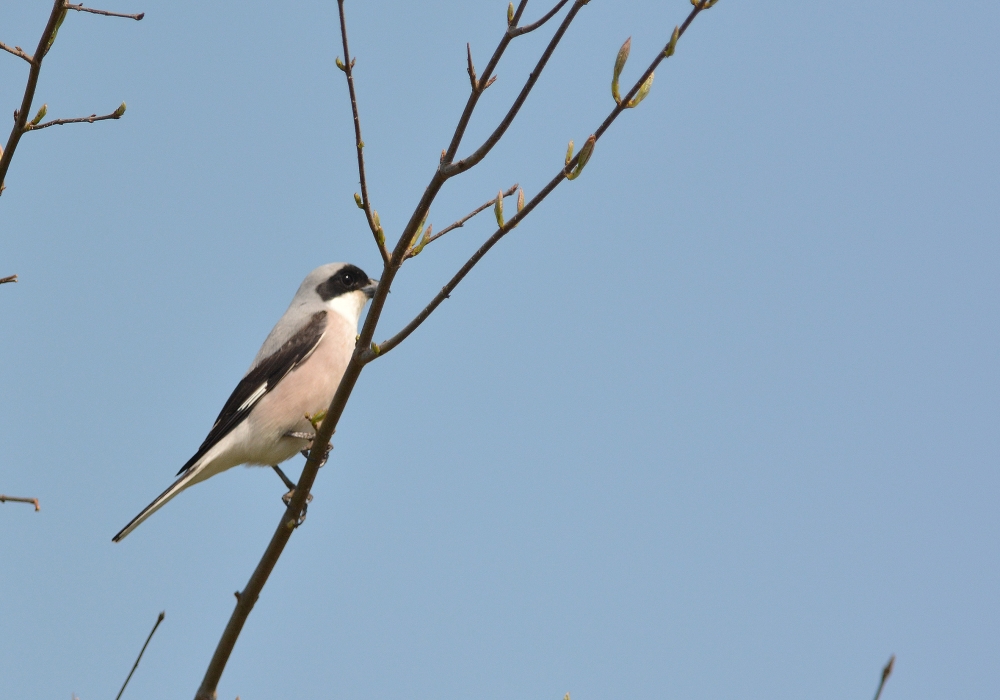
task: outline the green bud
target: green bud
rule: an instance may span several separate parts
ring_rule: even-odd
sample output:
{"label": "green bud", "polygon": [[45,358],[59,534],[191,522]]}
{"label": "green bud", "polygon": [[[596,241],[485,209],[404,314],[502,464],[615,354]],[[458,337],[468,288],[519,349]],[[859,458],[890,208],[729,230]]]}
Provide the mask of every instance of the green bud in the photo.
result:
{"label": "green bud", "polygon": [[574,143],[572,139],[569,142],[567,151],[565,159],[565,165],[568,166],[573,158],[574,148]]}
{"label": "green bud", "polygon": [[339,56],[335,58],[335,62],[336,66],[341,70],[346,72],[346,67],[342,60],[341,60]]}
{"label": "green bud", "polygon": [[677,42],[679,38],[679,27],[675,27],[675,28],[670,41],[667,47],[664,52],[665,57],[669,58],[674,54]]}
{"label": "green bud", "polygon": [[499,190],[494,207],[494,212],[499,228],[503,229],[505,224],[503,212],[503,192]]}
{"label": "green bud", "polygon": [[47,104],[43,104],[43,105],[38,111],[35,117],[31,120],[29,124],[29,128],[38,124],[44,118],[47,113]]}
{"label": "green bud", "polygon": [[507,19],[508,25],[512,25],[514,18],[514,7],[512,2],[510,2],[507,9]]}
{"label": "green bud", "polygon": [[361,197],[358,193],[354,193],[354,200],[356,204],[359,209],[363,209],[364,207],[363,202]]}
{"label": "green bud", "polygon": [[113,117],[117,119],[121,117],[125,113],[126,109],[126,103],[123,101],[119,107],[113,112]]}
{"label": "green bud", "polygon": [[651,73],[647,80],[643,82],[634,98],[628,102],[626,106],[629,108],[634,108],[648,96],[655,75]]}
{"label": "green bud", "polygon": [[621,104],[621,99],[619,89],[619,79],[628,59],[630,53],[631,37],[629,37],[619,50],[614,66],[613,79],[611,87],[613,98],[617,104]]}
{"label": "green bud", "polygon": [[517,201],[517,210],[519,214],[524,208],[524,193],[523,188],[519,188],[518,196]]}
{"label": "green bud", "polygon": [[583,169],[589,160],[593,152],[596,141],[596,137],[592,134],[582,147],[577,160],[577,164],[573,172],[567,175],[567,179],[574,180],[581,174]]}
{"label": "green bud", "polygon": [[371,344],[371,349],[373,353],[377,356],[380,355],[381,351],[379,345],[373,342]]}

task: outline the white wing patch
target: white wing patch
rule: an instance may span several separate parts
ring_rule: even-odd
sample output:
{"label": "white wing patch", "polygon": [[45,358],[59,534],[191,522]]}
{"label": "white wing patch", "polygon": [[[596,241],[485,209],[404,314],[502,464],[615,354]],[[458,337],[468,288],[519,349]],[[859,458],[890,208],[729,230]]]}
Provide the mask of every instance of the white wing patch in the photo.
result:
{"label": "white wing patch", "polygon": [[251,395],[237,410],[237,412],[242,412],[255,404],[268,390],[268,384],[266,381],[258,387]]}

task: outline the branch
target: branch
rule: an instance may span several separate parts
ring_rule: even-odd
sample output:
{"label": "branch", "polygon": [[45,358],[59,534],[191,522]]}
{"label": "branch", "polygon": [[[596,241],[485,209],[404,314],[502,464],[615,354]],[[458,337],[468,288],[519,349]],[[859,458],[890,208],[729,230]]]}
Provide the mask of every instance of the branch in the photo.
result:
{"label": "branch", "polygon": [[537,29],[543,25],[555,15],[569,0],[560,0],[552,10],[551,10],[539,20],[532,24],[513,29],[513,37],[521,36]]}
{"label": "branch", "polygon": [[882,691],[886,682],[893,670],[895,659],[895,655],[892,655],[883,670],[879,686],[873,700],[879,700]]}
{"label": "branch", "polygon": [[[196,696],[196,700],[215,700],[217,686],[240,633],[264,586],[300,520],[319,470],[325,460],[330,441],[364,366],[383,351],[372,340],[393,281],[405,259],[415,233],[424,222],[431,205],[445,182],[455,173],[446,174],[445,170],[458,147],[481,91],[473,91],[458,124],[450,147],[442,156],[441,162],[422,195],[389,258],[352,354],[325,416],[317,430],[296,488],[264,553],[243,591],[237,595],[237,603],[217,646]],[[574,158],[567,159],[566,167],[508,222],[502,222],[502,213],[498,211],[499,230],[477,251],[428,307],[409,326],[384,344],[389,350],[399,343],[423,321],[497,241],[509,232],[565,179],[579,174],[598,137],[593,135],[585,148]],[[537,79],[538,75],[574,16],[588,0],[577,0],[518,99],[514,113]],[[508,29],[480,79],[487,82],[511,38],[528,0],[521,0],[516,12],[508,21]],[[715,4],[716,0],[700,0],[683,25],[684,30],[700,11]],[[338,0],[346,57],[346,31],[344,27],[343,0]],[[617,108],[605,123],[610,125],[622,110]],[[631,89],[628,100],[636,94],[641,86],[641,81]],[[360,128],[356,119],[356,135],[361,149]],[[667,48],[674,44],[678,35],[676,31]],[[351,60],[343,68],[348,73]],[[469,163],[464,170],[476,164]],[[659,56],[652,67],[659,63]]]}
{"label": "branch", "polygon": [[17,497],[0,494],[0,504],[8,501],[34,504],[36,512],[40,510],[39,502],[37,498]]}
{"label": "branch", "polygon": [[143,19],[145,13],[131,14],[127,14],[119,13],[83,7],[82,3],[78,5],[73,5],[67,2],[66,9],[106,16],[125,18],[132,19],[138,21]]}
{"label": "branch", "polygon": [[[408,257],[413,257],[421,251],[423,247],[443,236],[454,229],[463,227],[466,222],[488,208],[495,205],[496,199],[494,198],[475,209],[467,215],[433,235],[426,237],[414,250],[408,253]],[[504,198],[511,196],[518,190],[519,186],[516,182],[513,186],[503,193]]]}
{"label": "branch", "polygon": [[[561,25],[553,36],[515,101],[500,124],[481,146],[472,154],[459,162],[452,164],[450,159],[442,166],[446,179],[465,171],[479,163],[492,149],[499,141],[511,124],[530,93],[560,41],[577,14],[590,0],[575,0],[574,4]],[[507,36],[512,35],[510,28]]]}
{"label": "branch", "polygon": [[[430,316],[433,312],[450,294],[468,273],[498,241],[513,229],[565,179],[573,173],[579,174],[582,168],[580,164],[584,149],[580,153],[569,159],[563,169],[513,217],[497,230],[476,252],[417,316],[394,336],[364,352],[363,360],[367,363],[395,348]],[[693,20],[702,10],[713,5],[712,0],[700,0],[680,27],[675,30],[676,35],[657,56],[621,102],[612,111],[592,137],[594,143],[621,114],[655,68],[664,59]]]}
{"label": "branch", "polygon": [[[359,205],[363,210],[385,266],[389,265],[389,256],[385,246],[384,232],[377,217],[377,213],[373,211],[368,194],[363,150],[364,144],[362,137],[359,114],[353,76],[353,68],[355,61],[350,57],[344,9],[344,0],[338,0],[340,22],[343,48],[345,57],[343,63],[337,60],[337,65],[346,74],[352,109],[355,132],[355,142],[357,153],[361,193]],[[357,202],[358,196],[354,195]]]}
{"label": "branch", "polygon": [[138,656],[121,689],[116,697],[116,700],[120,700],[121,697],[127,685],[135,671],[151,639],[158,627],[165,617],[165,612],[161,611]]}
{"label": "branch", "polygon": [[16,283],[18,280],[18,276],[15,274],[4,278],[0,278],[0,284],[11,283]]}
{"label": "branch", "polygon": [[27,125],[24,131],[34,131],[56,125],[61,125],[75,123],[93,123],[99,121],[112,119],[117,120],[124,114],[126,106],[124,102],[113,112],[103,116],[98,116],[94,113],[88,117],[75,118],[69,119],[61,119],[53,120],[36,125]]}
{"label": "branch", "polygon": [[16,46],[12,48],[0,42],[0,49],[1,49],[21,58],[31,64],[33,61],[32,57],[25,53],[21,48]]}
{"label": "branch", "polygon": [[36,87],[41,66],[46,53],[54,40],[58,26],[65,15],[64,0],[54,0],[52,9],[48,20],[32,59],[29,74],[20,109],[15,114],[15,123],[2,154],[0,158],[0,194],[2,194],[4,180],[11,160],[27,122]]}

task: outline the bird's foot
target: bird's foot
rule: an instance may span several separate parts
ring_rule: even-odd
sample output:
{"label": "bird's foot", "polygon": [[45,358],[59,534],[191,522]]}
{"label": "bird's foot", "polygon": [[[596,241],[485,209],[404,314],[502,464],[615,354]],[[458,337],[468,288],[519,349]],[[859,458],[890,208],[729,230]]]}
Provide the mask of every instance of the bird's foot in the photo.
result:
{"label": "bird's foot", "polygon": [[[322,468],[326,463],[332,450],[332,445],[328,445],[325,451],[318,468]],[[308,459],[310,451],[309,449],[305,449],[301,451],[302,456]]]}
{"label": "bird's foot", "polygon": [[284,434],[284,437],[306,440],[311,442],[315,437],[315,433],[311,433],[294,431],[289,431]]}

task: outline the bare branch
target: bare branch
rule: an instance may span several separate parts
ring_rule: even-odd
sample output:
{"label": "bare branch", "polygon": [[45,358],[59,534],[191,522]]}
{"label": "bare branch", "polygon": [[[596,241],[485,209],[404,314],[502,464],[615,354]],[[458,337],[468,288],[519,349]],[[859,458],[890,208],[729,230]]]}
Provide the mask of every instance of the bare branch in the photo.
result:
{"label": "bare branch", "polygon": [[364,149],[358,108],[353,76],[354,59],[350,57],[344,9],[344,0],[338,0],[339,14],[344,55],[344,63],[338,62],[338,67],[342,69],[346,76],[352,108],[361,192],[361,205],[383,260],[383,266],[389,266],[389,255],[385,245],[384,232],[372,208],[368,193],[363,150]]}
{"label": "bare branch", "polygon": [[64,0],[54,0],[52,10],[33,57],[25,90],[20,108],[16,113],[15,123],[9,137],[5,148],[0,156],[0,194],[2,194],[3,184],[9,165],[25,127],[31,107],[43,59],[54,38],[61,16],[65,14]]}
{"label": "bare branch", "polygon": [[[568,160],[564,168],[514,216],[495,232],[474,254],[420,313],[408,324],[394,336],[364,352],[363,361],[367,363],[388,352],[397,346],[428,318],[433,312],[450,294],[468,273],[502,237],[508,233],[522,220],[564,180],[573,173],[579,174],[578,164],[585,152],[582,148],[580,153]],[[676,44],[676,38],[672,38],[663,51],[659,52],[649,67],[622,100],[605,120],[592,137],[594,144],[607,129],[627,107],[627,103],[633,98],[656,67],[666,57],[671,46]],[[677,39],[681,36],[697,15],[703,10],[715,4],[712,0],[700,0],[680,27],[675,31]]]}
{"label": "bare branch", "polygon": [[33,504],[36,512],[40,510],[40,505],[38,499],[36,498],[8,496],[0,494],[0,503],[3,503],[7,501]]}
{"label": "bare branch", "polygon": [[883,689],[886,682],[893,670],[895,659],[895,655],[892,655],[886,665],[883,669],[881,679],[876,693],[873,700],[879,700]]}
{"label": "bare branch", "polygon": [[116,698],[116,700],[120,700],[121,697],[127,685],[135,671],[143,655],[143,654],[161,622],[165,619],[165,612],[161,611],[158,616],[156,621],[143,646],[134,664]]}
{"label": "bare branch", "polygon": [[16,283],[18,280],[18,276],[15,274],[4,278],[0,278],[0,284],[11,283]]}
{"label": "bare branch", "polygon": [[[519,212],[497,230],[469,260],[428,307],[404,329],[380,348],[372,340],[394,278],[406,258],[415,233],[423,225],[430,207],[443,185],[453,173],[446,174],[444,169],[450,165],[481,92],[473,91],[457,127],[450,148],[442,154],[441,162],[422,195],[389,258],[350,359],[324,418],[318,428],[294,493],[262,557],[243,591],[237,595],[237,603],[214,653],[195,700],[214,700],[218,683],[241,631],[264,586],[293,532],[299,524],[320,467],[325,461],[330,441],[364,366],[383,352],[393,348],[422,323],[496,242],[514,228],[570,174],[578,175],[585,161],[583,149]],[[576,0],[573,6],[519,98],[520,103],[533,86],[542,67],[575,15],[588,0]],[[527,3],[523,0],[508,23],[508,29],[479,80],[488,80],[512,37],[512,33]],[[700,11],[714,4],[718,0],[700,0],[682,27],[686,28]],[[343,21],[343,0],[339,0],[345,56],[349,57]],[[645,77],[631,89],[626,101],[635,96]],[[355,124],[360,156],[360,128],[355,108]],[[610,124],[622,111],[617,108],[604,124]],[[599,135],[594,135],[588,141],[591,150]],[[349,59],[343,69],[347,74],[351,63]],[[353,82],[349,79],[349,87],[353,95]],[[649,71],[659,63],[659,57]]]}
{"label": "bare branch", "polygon": [[[527,98],[569,26],[573,21],[578,13],[589,0],[575,0],[573,6],[552,38],[507,114],[495,130],[479,148],[469,156],[453,164],[449,160],[441,166],[445,177],[449,178],[467,170],[481,161],[499,141],[511,124]],[[505,40],[511,34],[509,30]]]}
{"label": "bare branch", "polygon": [[124,101],[121,106],[113,112],[103,116],[98,116],[94,113],[88,117],[75,118],[69,119],[58,119],[32,126],[30,124],[26,126],[26,131],[34,131],[56,125],[60,125],[76,123],[93,123],[98,121],[121,118],[125,111],[124,106]]}
{"label": "bare branch", "polygon": [[[442,163],[451,163],[455,156],[482,91],[473,89],[457,125],[451,142],[442,157]],[[512,34],[512,28],[516,26],[529,0],[521,0],[509,25],[507,30],[495,50],[482,75],[482,80],[488,80],[510,42],[514,38]]]}
{"label": "bare branch", "polygon": [[131,14],[125,14],[84,7],[82,3],[78,5],[74,5],[67,2],[66,9],[106,16],[132,19],[138,21],[143,19],[145,13]]}
{"label": "bare branch", "polygon": [[12,48],[0,42],[0,49],[1,49],[21,58],[31,64],[33,61],[32,57],[25,53],[21,48],[16,46]]}
{"label": "bare branch", "polygon": [[514,37],[520,36],[526,34],[539,28],[552,18],[569,0],[560,0],[552,10],[551,10],[539,20],[532,24],[514,28],[512,31]]}

